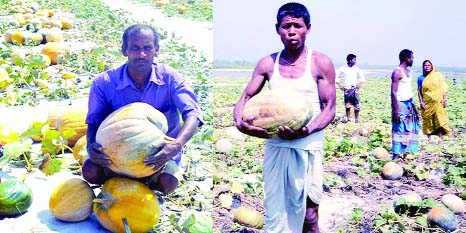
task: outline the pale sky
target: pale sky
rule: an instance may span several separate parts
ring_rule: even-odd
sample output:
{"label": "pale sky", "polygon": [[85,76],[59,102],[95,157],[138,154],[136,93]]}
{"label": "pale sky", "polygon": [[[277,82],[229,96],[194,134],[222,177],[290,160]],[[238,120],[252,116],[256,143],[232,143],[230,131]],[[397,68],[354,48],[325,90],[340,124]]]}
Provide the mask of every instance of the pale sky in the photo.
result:
{"label": "pale sky", "polygon": [[[466,67],[466,1],[462,0],[322,0],[310,1],[296,0],[306,6],[310,12],[311,18],[311,30],[307,38],[307,45],[313,49],[326,53],[336,64],[344,64],[347,53],[355,53],[358,58],[358,64],[381,65],[398,65],[398,53],[406,47],[414,52],[415,66],[420,66],[423,60],[430,59],[436,66],[447,66]],[[281,50],[283,46],[275,30],[276,14],[279,7],[290,1],[280,0],[214,0],[214,59],[258,61],[262,56]]]}

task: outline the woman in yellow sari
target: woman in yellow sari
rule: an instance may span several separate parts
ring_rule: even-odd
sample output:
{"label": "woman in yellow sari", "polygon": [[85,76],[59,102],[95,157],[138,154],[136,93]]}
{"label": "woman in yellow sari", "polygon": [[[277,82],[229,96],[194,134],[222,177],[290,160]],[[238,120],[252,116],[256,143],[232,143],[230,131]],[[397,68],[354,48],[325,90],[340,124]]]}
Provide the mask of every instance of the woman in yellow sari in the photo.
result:
{"label": "woman in yellow sari", "polygon": [[421,106],[422,125],[423,133],[427,135],[430,140],[430,135],[436,135],[441,138],[445,135],[449,135],[453,132],[449,126],[447,113],[445,109],[447,104],[446,93],[447,95],[448,86],[443,76],[440,72],[436,72],[432,63],[430,60],[425,60],[422,65],[423,67],[423,75],[419,76],[418,81],[418,95]]}

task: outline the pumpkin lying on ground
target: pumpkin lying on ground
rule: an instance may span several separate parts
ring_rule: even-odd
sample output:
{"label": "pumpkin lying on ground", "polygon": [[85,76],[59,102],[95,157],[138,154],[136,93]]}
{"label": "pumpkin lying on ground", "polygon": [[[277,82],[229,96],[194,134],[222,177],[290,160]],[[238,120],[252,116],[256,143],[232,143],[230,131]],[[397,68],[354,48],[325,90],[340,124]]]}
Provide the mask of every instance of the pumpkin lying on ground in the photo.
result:
{"label": "pumpkin lying on ground", "polygon": [[266,130],[273,135],[277,134],[278,127],[282,125],[287,126],[295,130],[301,129],[305,125],[307,124],[312,117],[312,109],[311,105],[305,96],[291,90],[280,89],[278,90],[274,90],[262,92],[254,96],[249,100],[246,103],[243,109],[243,114],[242,119],[250,121],[252,125],[260,127]]}
{"label": "pumpkin lying on ground", "polygon": [[445,206],[455,213],[459,214],[464,212],[465,210],[465,205],[462,199],[459,197],[455,195],[451,194],[447,194],[443,196],[442,195],[441,201]]}
{"label": "pumpkin lying on ground", "polygon": [[86,147],[87,145],[87,139],[86,135],[84,135],[77,141],[73,148],[73,155],[80,165],[83,165],[83,163],[87,156],[87,154],[88,156]]}
{"label": "pumpkin lying on ground", "polygon": [[454,214],[454,213],[447,209],[443,207],[434,207],[428,212],[427,219],[430,224],[436,226],[438,226],[448,231],[455,231],[458,226],[458,220]]}
{"label": "pumpkin lying on ground", "polygon": [[71,147],[75,145],[75,144],[82,136],[86,135],[87,129],[87,125],[85,121],[87,114],[87,108],[84,106],[72,106],[65,109],[57,119],[57,123],[58,131],[62,133],[67,130],[72,129],[76,132],[72,137],[67,139],[67,145]]}
{"label": "pumpkin lying on ground", "polygon": [[49,208],[51,212],[56,218],[64,221],[73,222],[78,222],[83,220],[87,218],[92,214],[93,204],[93,200],[95,197],[95,195],[89,184],[81,179],[77,178],[72,178],[60,184],[54,191],[51,196],[49,200]]}
{"label": "pumpkin lying on ground", "polygon": [[392,180],[397,180],[401,178],[403,174],[403,169],[401,166],[394,162],[388,162],[384,165],[383,169],[382,174],[385,179]]}
{"label": "pumpkin lying on ground", "polygon": [[131,232],[146,232],[152,229],[158,222],[160,215],[160,209],[157,197],[153,193],[147,186],[137,181],[134,181],[126,178],[116,177],[105,182],[100,193],[94,201],[93,211],[100,224],[107,229],[113,232],[126,232],[122,220],[125,217]]}
{"label": "pumpkin lying on ground", "polygon": [[[51,61],[52,64],[56,64],[65,56],[66,52],[67,49],[65,45],[59,42],[47,42],[45,46],[44,46],[42,50],[42,54],[44,54],[50,57]],[[47,35],[51,35],[48,31],[47,34]]]}
{"label": "pumpkin lying on ground", "polygon": [[0,216],[12,216],[20,214],[24,214],[28,209],[32,203],[33,198],[31,189],[23,181],[16,179],[9,179],[0,183]]}
{"label": "pumpkin lying on ground", "polygon": [[102,122],[97,131],[96,136],[96,142],[100,144],[103,148],[103,152],[111,158],[112,164],[108,167],[114,172],[132,177],[145,177],[151,175],[161,168],[151,167],[146,166],[143,161],[146,156],[157,152],[166,141],[174,140],[165,135],[168,129],[166,117],[160,112],[149,104],[137,102],[122,107],[111,114]]}
{"label": "pumpkin lying on ground", "polygon": [[394,209],[396,213],[402,213],[400,214],[408,213],[410,216],[416,213],[419,209],[418,207],[419,207],[422,202],[422,198],[419,194],[412,192],[414,193],[410,193],[404,194],[397,198],[394,202]]}
{"label": "pumpkin lying on ground", "polygon": [[234,219],[240,223],[244,224],[248,226],[253,227],[258,229],[262,228],[264,224],[264,220],[262,214],[253,209],[248,208],[244,206],[239,207],[239,208],[232,210],[234,217]]}
{"label": "pumpkin lying on ground", "polygon": [[381,147],[377,147],[373,149],[372,154],[375,158],[383,160],[388,160],[390,159],[390,155],[389,153],[385,148]]}

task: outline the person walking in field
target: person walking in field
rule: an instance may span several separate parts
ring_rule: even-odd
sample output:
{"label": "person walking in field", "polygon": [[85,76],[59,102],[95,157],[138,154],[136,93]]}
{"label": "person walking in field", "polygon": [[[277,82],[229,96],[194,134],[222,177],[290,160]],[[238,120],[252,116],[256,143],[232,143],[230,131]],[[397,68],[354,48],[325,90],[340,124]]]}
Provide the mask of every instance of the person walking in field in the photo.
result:
{"label": "person walking in field", "polygon": [[125,105],[136,102],[148,103],[166,116],[168,123],[168,136],[175,138],[174,142],[166,143],[157,155],[151,154],[144,159],[144,163],[148,166],[163,167],[162,171],[148,177],[140,178],[139,181],[147,184],[149,188],[154,189],[166,194],[175,190],[178,185],[178,166],[181,159],[183,147],[193,135],[198,126],[202,125],[200,108],[195,95],[182,76],[174,69],[166,65],[154,61],[154,57],[159,53],[158,36],[154,28],[148,25],[137,25],[129,26],[123,33],[122,54],[127,58],[127,62],[119,67],[103,72],[94,78],[90,89],[87,119],[87,149],[89,157],[83,164],[83,176],[86,181],[95,184],[102,184],[107,180],[121,174],[116,174],[108,168],[112,162],[108,156],[102,152],[102,146],[96,142],[96,133],[103,120],[114,111]]}
{"label": "person walking in field", "polygon": [[359,90],[362,86],[365,79],[364,75],[360,68],[356,64],[356,55],[352,54],[348,54],[346,58],[347,63],[338,69],[336,73],[336,81],[339,88],[344,94],[344,101],[346,114],[346,118],[342,121],[345,122],[350,121],[350,114],[351,108],[354,108],[355,122],[358,123],[360,118],[359,117],[360,107],[359,94]]}
{"label": "person walking in field", "polygon": [[[242,94],[234,109],[234,118],[236,127],[242,132],[248,135],[267,139],[263,164],[264,194],[264,205],[266,210],[265,227],[267,232],[319,232],[318,221],[318,210],[320,201],[322,197],[323,171],[322,163],[324,134],[323,130],[331,123],[335,115],[335,70],[331,59],[326,55],[307,47],[304,43],[311,28],[309,12],[304,5],[297,3],[288,3],[278,8],[276,30],[284,46],[283,50],[263,57],[256,66],[249,82]],[[299,130],[293,130],[287,126],[279,126],[277,137],[272,137],[265,129],[251,125],[249,121],[242,119],[244,104],[262,90],[267,81],[270,89],[293,90],[301,93],[312,102],[313,116],[309,123]]]}
{"label": "person walking in field", "polygon": [[421,105],[422,127],[423,133],[430,139],[432,135],[436,135],[441,138],[445,135],[451,135],[452,131],[448,123],[448,118],[446,110],[447,104],[447,96],[448,86],[443,75],[439,72],[435,71],[433,64],[430,60],[426,60],[422,63],[423,69],[423,74],[418,77],[418,97]]}
{"label": "person walking in field", "polygon": [[413,52],[407,49],[403,49],[399,54],[400,65],[393,70],[391,77],[391,96],[392,118],[392,151],[394,158],[398,157],[405,159],[407,154],[418,151],[419,148],[418,143],[418,135],[420,127],[419,122],[419,114],[413,100],[412,83],[412,78],[408,67],[411,67],[414,59]]}

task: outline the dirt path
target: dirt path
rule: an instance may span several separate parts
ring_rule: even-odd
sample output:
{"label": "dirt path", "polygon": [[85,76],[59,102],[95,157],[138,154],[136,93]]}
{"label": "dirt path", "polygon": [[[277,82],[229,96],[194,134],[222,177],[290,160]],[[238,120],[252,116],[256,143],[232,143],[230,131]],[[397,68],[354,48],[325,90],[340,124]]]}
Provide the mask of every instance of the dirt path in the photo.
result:
{"label": "dirt path", "polygon": [[181,36],[181,41],[188,45],[193,46],[200,51],[204,53],[205,57],[211,62],[213,58],[213,41],[212,22],[207,22],[189,21],[191,20],[175,17],[166,17],[161,11],[145,5],[139,5],[123,0],[102,0],[103,3],[107,5],[113,10],[123,10],[128,12],[128,16],[139,22],[149,22],[152,20],[157,27],[167,31],[169,36],[173,33],[177,36]]}

